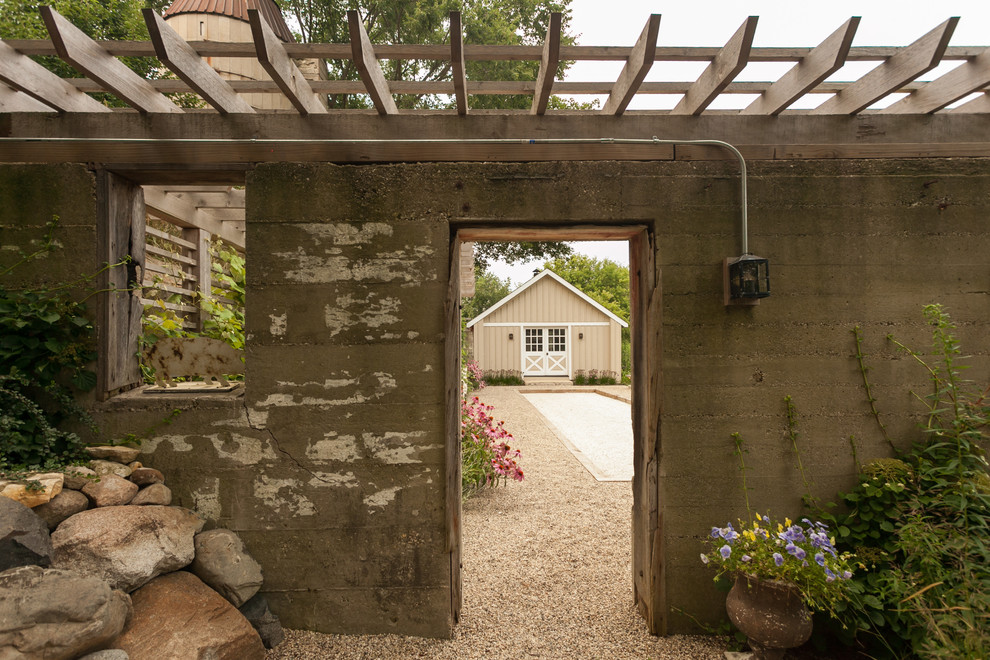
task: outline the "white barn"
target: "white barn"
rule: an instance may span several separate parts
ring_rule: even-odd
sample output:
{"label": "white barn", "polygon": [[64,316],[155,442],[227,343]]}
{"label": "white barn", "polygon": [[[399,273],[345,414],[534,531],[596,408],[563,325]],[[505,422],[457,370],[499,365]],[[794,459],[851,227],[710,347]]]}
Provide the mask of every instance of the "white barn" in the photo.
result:
{"label": "white barn", "polygon": [[615,372],[617,380],[621,373],[621,332],[627,323],[556,274],[549,270],[543,270],[466,325],[472,335],[474,357],[483,370],[511,370],[521,372],[524,377],[572,377],[579,371]]}

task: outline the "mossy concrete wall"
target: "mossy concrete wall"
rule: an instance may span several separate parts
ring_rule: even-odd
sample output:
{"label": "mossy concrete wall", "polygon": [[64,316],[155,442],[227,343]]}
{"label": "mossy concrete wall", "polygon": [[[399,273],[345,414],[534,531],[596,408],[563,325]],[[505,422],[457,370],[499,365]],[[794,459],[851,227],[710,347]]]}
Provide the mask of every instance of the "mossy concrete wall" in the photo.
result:
{"label": "mossy concrete wall", "polygon": [[[939,301],[951,311],[975,380],[987,381],[990,304],[990,160],[760,162],[750,163],[750,249],[770,259],[773,295],[756,307],[723,307],[721,259],[739,254],[738,171],[733,162],[333,165],[264,164],[249,174],[247,185],[248,335],[246,395],[190,401],[128,394],[102,405],[102,418],[120,430],[138,431],[176,407],[186,409],[172,425],[155,430],[145,446],[149,462],[164,471],[179,503],[199,509],[218,524],[238,531],[265,569],[265,591],[285,624],[319,630],[444,635],[450,633],[450,567],[445,543],[443,327],[450,236],[460,227],[499,226],[645,225],[654,236],[662,284],[662,334],[658,482],[663,541],[663,592],[668,633],[694,629],[688,614],[710,622],[721,617],[723,599],[697,557],[705,530],[745,514],[742,484],[730,434],[739,431],[745,441],[751,504],[781,516],[798,514],[803,493],[827,499],[856,479],[848,436],[855,435],[860,461],[890,454],[864,397],[851,329],[861,326],[875,396],[894,443],[903,447],[919,436],[916,424],[921,409],[912,392],[929,392],[924,369],[885,340],[889,333],[922,350],[931,344],[921,305]],[[787,436],[783,396],[791,396],[797,408],[804,482]],[[3,207],[0,226],[21,222]],[[34,185],[22,176],[16,188]]]}

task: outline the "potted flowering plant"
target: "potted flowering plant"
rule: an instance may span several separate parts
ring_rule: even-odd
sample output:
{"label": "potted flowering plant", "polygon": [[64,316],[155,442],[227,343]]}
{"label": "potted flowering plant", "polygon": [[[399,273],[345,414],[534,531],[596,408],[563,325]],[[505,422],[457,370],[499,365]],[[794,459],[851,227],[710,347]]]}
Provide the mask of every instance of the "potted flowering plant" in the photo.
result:
{"label": "potted flowering plant", "polygon": [[715,580],[728,574],[736,578],[726,602],[729,618],[746,635],[757,658],[782,657],[783,650],[803,644],[811,635],[811,610],[834,613],[836,604],[846,599],[846,582],[851,576],[851,555],[837,553],[826,524],[803,518],[800,525],[786,518],[782,524],[758,513],[750,524],[739,520],[738,529],[729,523],[724,527],[713,527],[706,540],[708,551],[701,554],[702,562],[717,569]]}

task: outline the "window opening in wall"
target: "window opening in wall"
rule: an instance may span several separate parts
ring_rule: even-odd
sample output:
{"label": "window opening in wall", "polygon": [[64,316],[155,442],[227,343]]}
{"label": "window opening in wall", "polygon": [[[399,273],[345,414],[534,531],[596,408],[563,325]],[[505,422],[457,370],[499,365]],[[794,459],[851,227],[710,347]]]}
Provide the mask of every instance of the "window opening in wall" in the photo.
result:
{"label": "window opening in wall", "polygon": [[[477,396],[512,437],[504,441],[522,454],[516,459],[525,476],[522,482],[477,495],[468,484],[463,510],[464,611],[484,612],[484,603],[499,598],[499,622],[526,631],[529,619],[545,617],[547,607],[567,609],[569,616],[587,617],[589,627],[611,626],[647,630],[635,618],[630,521],[633,499],[634,445],[631,404],[629,240],[567,242],[570,252],[509,266],[504,260],[476,259],[473,295],[462,295],[462,352],[471,388],[464,399]],[[466,479],[471,477],[471,440],[462,439],[462,469]],[[505,575],[491,567],[511,563],[513,589],[505,591]],[[492,531],[510,526],[512,534],[499,534],[499,543],[491,543]],[[500,249],[509,255],[523,252],[519,243]],[[494,249],[479,243],[481,256],[490,256]]]}
{"label": "window opening in wall", "polygon": [[243,377],[245,279],[244,238],[244,188],[186,185],[182,186],[145,186],[146,226],[145,266],[142,296],[144,311],[138,340],[142,373],[148,392],[205,392],[232,391]]}

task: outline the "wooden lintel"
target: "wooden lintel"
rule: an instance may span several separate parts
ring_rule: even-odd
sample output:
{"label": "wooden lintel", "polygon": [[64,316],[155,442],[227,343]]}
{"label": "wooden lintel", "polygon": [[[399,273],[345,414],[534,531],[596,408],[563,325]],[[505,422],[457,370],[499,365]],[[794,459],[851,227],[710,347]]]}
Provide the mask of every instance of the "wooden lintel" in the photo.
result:
{"label": "wooden lintel", "polygon": [[49,111],[53,108],[65,112],[111,112],[111,110],[77,89],[72,85],[27,56],[17,51],[5,42],[0,41],[0,81],[44,104],[44,109]]}
{"label": "wooden lintel", "polygon": [[248,9],[248,14],[256,49],[258,60],[276,83],[282,92],[301,115],[320,114],[327,114],[327,109],[320,101],[301,72],[286,52],[282,43],[257,9]]}
{"label": "wooden lintel", "polygon": [[626,63],[610,92],[609,96],[600,113],[615,116],[623,114],[654,63],[661,14],[651,14]]}
{"label": "wooden lintel", "polygon": [[218,236],[240,249],[244,250],[244,233],[236,229],[198,209],[180,196],[166,193],[161,187],[153,186],[143,186],[147,213],[181,227],[200,229]]}
{"label": "wooden lintel", "polygon": [[151,84],[97,44],[84,33],[50,7],[44,6],[39,9],[59,56],[90,78],[98,81],[115,95],[133,107],[145,113],[183,113],[182,109],[154,89]]}
{"label": "wooden lintel", "polygon": [[990,91],[981,94],[970,101],[948,111],[952,113],[990,113]]}
{"label": "wooden lintel", "polygon": [[144,8],[142,12],[159,60],[163,63],[191,88],[222,114],[239,113],[255,113],[254,108],[235,92],[231,88],[227,82],[172,28],[153,9]]}
{"label": "wooden lintel", "polygon": [[554,83],[554,81],[559,63],[559,54],[561,41],[562,13],[558,12],[552,12],[543,49],[539,72],[536,80],[535,91],[530,114],[539,115],[545,114]]}
{"label": "wooden lintel", "polygon": [[777,115],[806,93],[815,88],[830,75],[843,67],[861,18],[856,15],[836,30],[802,60],[775,82],[759,97],[739,114],[770,115]]}
{"label": "wooden lintel", "polygon": [[450,14],[450,46],[451,66],[455,100],[458,114],[463,116],[469,113],[463,38],[463,30],[461,20],[461,13],[453,10]]}
{"label": "wooden lintel", "polygon": [[852,115],[861,112],[880,99],[938,65],[958,22],[959,17],[952,17],[902,50],[896,55],[863,76],[852,85],[814,109],[811,114],[839,114]]}
{"label": "wooden lintel", "polygon": [[353,59],[368,93],[378,113],[382,115],[397,114],[398,110],[393,98],[387,81],[382,71],[369,37],[357,10],[348,10],[347,14]]}
{"label": "wooden lintel", "polygon": [[[648,228],[641,225],[610,226],[606,225],[576,225],[563,228],[559,227],[511,227],[487,226],[475,227],[467,226],[456,229],[458,238],[463,241],[585,241],[628,240]],[[456,223],[470,225],[471,219],[460,219]]]}
{"label": "wooden lintel", "polygon": [[990,49],[986,49],[982,54],[950,71],[899,101],[880,111],[884,114],[927,114],[935,112],[964,97],[985,87],[990,83]]}
{"label": "wooden lintel", "polygon": [[758,20],[758,16],[749,16],[727,43],[719,54],[699,77],[676,106],[670,112],[674,115],[700,115],[747,64]]}

